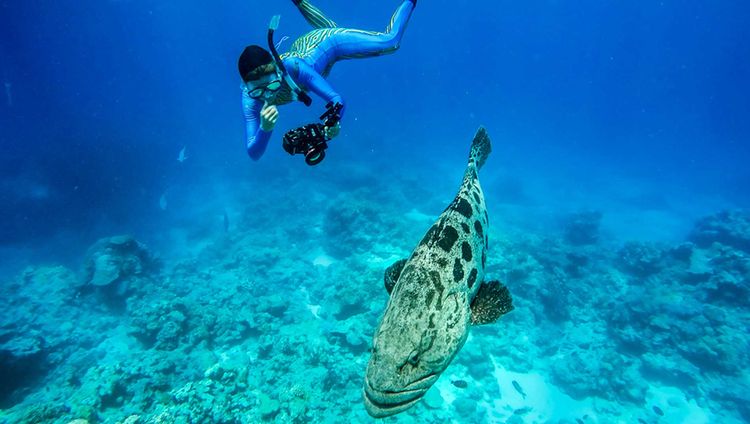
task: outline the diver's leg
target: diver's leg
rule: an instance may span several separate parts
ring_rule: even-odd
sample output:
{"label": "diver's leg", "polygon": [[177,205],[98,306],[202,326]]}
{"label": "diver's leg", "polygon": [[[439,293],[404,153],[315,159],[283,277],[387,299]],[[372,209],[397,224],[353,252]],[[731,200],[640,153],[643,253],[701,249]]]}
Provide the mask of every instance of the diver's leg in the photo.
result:
{"label": "diver's leg", "polygon": [[416,3],[414,0],[405,0],[394,13],[389,24],[384,32],[378,32],[348,29],[332,34],[330,38],[331,54],[334,60],[353,58],[373,57],[394,52],[398,48]]}
{"label": "diver's leg", "polygon": [[293,0],[293,1],[300,11],[307,22],[315,28],[333,28],[337,27],[336,23],[332,20],[326,17],[322,12],[322,11],[313,5],[307,0]]}

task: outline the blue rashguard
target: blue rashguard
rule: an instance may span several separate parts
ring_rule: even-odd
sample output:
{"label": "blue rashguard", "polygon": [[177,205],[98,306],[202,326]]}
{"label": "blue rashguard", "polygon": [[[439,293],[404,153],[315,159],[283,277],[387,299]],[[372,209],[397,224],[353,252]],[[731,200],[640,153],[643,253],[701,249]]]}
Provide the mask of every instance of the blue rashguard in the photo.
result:
{"label": "blue rashguard", "polygon": [[[340,28],[306,0],[300,0],[297,4],[305,19],[316,28],[296,40],[291,46],[289,51],[281,56],[284,65],[293,81],[303,90],[314,93],[327,103],[331,102],[344,104],[341,114],[342,118],[347,106],[342,98],[325,79],[334,64],[339,60],[379,56],[393,52],[397,50],[416,1],[412,0],[404,1],[395,12],[385,32],[377,32]],[[246,150],[251,159],[258,160],[264,154],[272,133],[260,128],[260,112],[265,104],[263,99],[252,99],[249,95],[247,85],[241,84],[243,111],[246,123]],[[286,83],[282,83],[282,87],[268,103],[272,105],[282,105],[295,100],[291,89]]]}
{"label": "blue rashguard", "polygon": [[[330,102],[345,104],[342,97],[336,92],[320,73],[316,72],[309,64],[297,57],[287,57],[282,60],[291,77],[299,87],[307,91],[311,91],[324,100]],[[243,110],[246,122],[247,153],[254,160],[259,160],[265,151],[272,132],[264,131],[260,126],[260,112],[264,105],[264,100],[250,98],[247,88],[243,83],[242,98]],[[271,103],[275,105],[287,104],[293,100],[291,88],[285,82],[282,88]],[[345,109],[345,105],[341,112],[342,118]]]}

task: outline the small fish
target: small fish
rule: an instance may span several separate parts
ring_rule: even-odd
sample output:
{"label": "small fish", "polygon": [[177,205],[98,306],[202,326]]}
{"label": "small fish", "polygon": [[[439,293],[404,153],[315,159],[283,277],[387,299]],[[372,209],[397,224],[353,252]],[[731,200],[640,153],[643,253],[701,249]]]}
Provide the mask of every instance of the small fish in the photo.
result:
{"label": "small fish", "polygon": [[318,305],[307,304],[306,306],[307,308],[316,319],[321,319],[320,315],[319,315],[321,307],[322,306]]}
{"label": "small fish", "polygon": [[178,155],[177,161],[181,163],[182,163],[189,158],[188,157],[186,154],[186,146],[184,146],[180,151]]}
{"label": "small fish", "polygon": [[225,233],[228,233],[229,229],[229,219],[228,214],[225,209],[223,213],[223,222]]}
{"label": "small fish", "polygon": [[662,409],[657,406],[653,406],[653,410],[656,414],[660,416],[664,416],[664,413]]}
{"label": "small fish", "polygon": [[7,104],[10,108],[11,107],[13,106],[11,90],[11,83],[6,81],[4,84],[7,100]]}
{"label": "small fish", "polygon": [[461,389],[465,389],[468,387],[468,383],[464,380],[459,380],[461,379],[452,381],[452,384],[456,387]]}
{"label": "small fish", "polygon": [[520,394],[521,394],[524,399],[526,398],[526,394],[522,387],[520,385],[516,380],[513,380],[512,383],[513,386],[516,391]]}
{"label": "small fish", "polygon": [[163,194],[162,194],[159,200],[159,206],[161,210],[166,210],[167,208],[167,202],[166,193],[165,193]]}
{"label": "small fish", "polygon": [[528,406],[514,410],[514,415],[525,415],[532,411],[533,408]]}

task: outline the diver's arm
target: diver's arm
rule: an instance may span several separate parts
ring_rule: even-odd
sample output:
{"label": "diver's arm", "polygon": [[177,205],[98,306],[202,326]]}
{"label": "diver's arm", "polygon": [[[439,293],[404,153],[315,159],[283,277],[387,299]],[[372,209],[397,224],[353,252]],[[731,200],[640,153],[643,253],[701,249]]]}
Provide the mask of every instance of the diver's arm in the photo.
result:
{"label": "diver's arm", "polygon": [[336,92],[324,77],[317,72],[305,62],[299,59],[297,62],[296,70],[298,74],[294,80],[326,101],[326,102],[339,103],[343,106],[339,115],[343,118],[346,109],[346,105],[341,95]]}
{"label": "diver's arm", "polygon": [[250,98],[247,92],[243,90],[243,95],[242,99],[243,111],[246,123],[246,131],[245,135],[247,152],[250,158],[256,161],[260,159],[264,153],[269,142],[272,131],[266,131],[261,128],[260,123],[260,112],[263,106],[262,102]]}
{"label": "diver's arm", "polygon": [[316,29],[325,28],[333,28],[337,27],[335,22],[324,15],[321,10],[314,6],[307,0],[292,0],[298,8],[307,22]]}

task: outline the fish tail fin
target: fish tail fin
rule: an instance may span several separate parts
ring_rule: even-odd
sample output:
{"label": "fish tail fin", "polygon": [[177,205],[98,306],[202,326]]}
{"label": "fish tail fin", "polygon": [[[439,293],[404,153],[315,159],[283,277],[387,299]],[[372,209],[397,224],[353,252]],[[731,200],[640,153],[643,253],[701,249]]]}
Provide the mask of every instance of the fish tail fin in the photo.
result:
{"label": "fish tail fin", "polygon": [[491,151],[491,142],[486,130],[483,126],[480,126],[475,135],[471,147],[469,162],[470,167],[473,163],[480,171]]}

